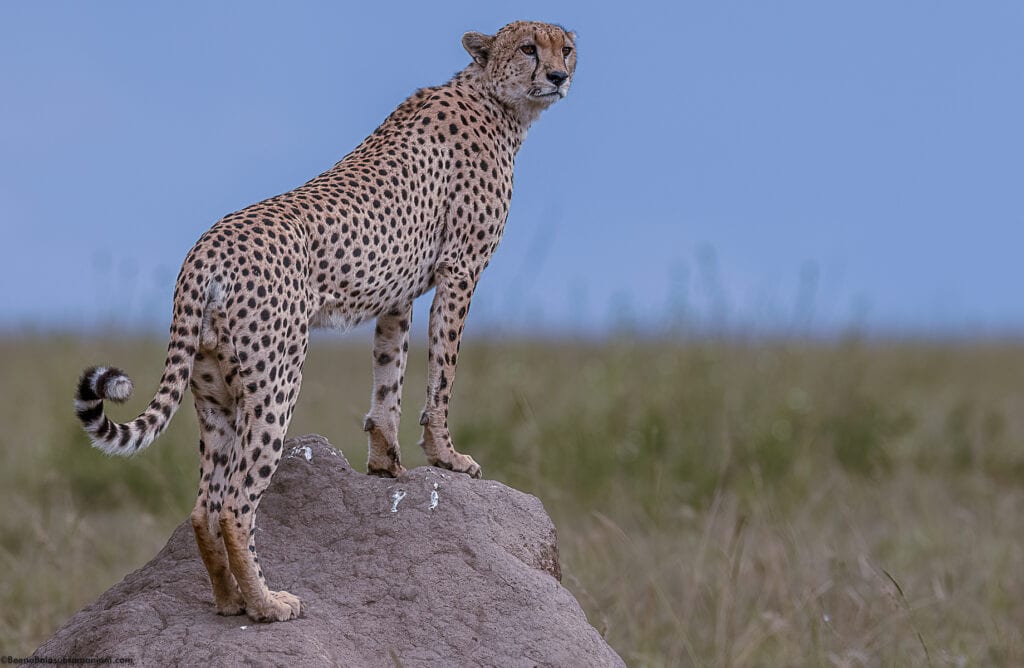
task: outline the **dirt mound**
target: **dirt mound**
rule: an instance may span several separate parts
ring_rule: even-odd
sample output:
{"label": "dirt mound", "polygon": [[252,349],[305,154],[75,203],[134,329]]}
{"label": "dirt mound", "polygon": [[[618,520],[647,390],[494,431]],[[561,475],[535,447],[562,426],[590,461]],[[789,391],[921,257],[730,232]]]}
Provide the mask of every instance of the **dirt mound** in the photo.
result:
{"label": "dirt mound", "polygon": [[555,529],[539,500],[493,481],[479,480],[433,468],[416,468],[398,480],[381,479],[354,472],[344,457],[319,436],[304,436],[287,442],[287,452],[257,513],[256,538],[269,587],[289,591],[302,599],[303,617],[286,623],[254,624],[246,616],[220,617],[215,614],[208,580],[187,521],[177,528],[160,554],[73,617],[34,653],[38,657],[131,657],[137,665],[153,665],[530,666],[622,666],[622,661],[589,624],[573,596],[561,586]]}

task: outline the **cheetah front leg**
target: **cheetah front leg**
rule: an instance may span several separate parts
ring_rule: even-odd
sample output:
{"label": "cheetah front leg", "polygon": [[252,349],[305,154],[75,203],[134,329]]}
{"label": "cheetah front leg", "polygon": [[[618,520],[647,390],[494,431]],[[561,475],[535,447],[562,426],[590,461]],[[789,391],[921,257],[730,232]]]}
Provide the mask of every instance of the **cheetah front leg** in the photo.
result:
{"label": "cheetah front leg", "polygon": [[427,386],[426,402],[419,421],[424,428],[420,444],[430,465],[468,474],[476,478],[481,477],[481,467],[469,456],[456,452],[448,428],[448,414],[462,332],[476,282],[475,277],[465,268],[456,269],[449,266],[441,266],[435,273],[436,289],[430,313]]}
{"label": "cheetah front leg", "polygon": [[370,410],[365,418],[363,427],[369,438],[367,469],[368,474],[386,477],[397,477],[406,471],[402,465],[398,437],[401,409],[401,395],[409,345],[409,333],[412,311],[412,302],[377,318],[373,349],[373,390]]}

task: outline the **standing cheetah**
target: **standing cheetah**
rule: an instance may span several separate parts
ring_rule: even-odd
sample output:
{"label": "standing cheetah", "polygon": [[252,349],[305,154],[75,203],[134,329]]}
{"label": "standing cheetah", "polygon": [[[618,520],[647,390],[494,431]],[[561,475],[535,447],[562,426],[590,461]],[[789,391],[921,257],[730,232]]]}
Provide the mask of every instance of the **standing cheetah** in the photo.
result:
{"label": "standing cheetah", "polygon": [[254,545],[253,516],[278,464],[300,385],[311,326],[347,328],[375,317],[372,405],[362,427],[369,435],[368,473],[393,477],[403,474],[397,437],[413,300],[433,286],[435,294],[430,312],[427,386],[421,445],[429,464],[479,477],[482,469],[471,457],[454,450],[447,423],[460,340],[473,292],[502,235],[512,192],[514,159],[530,125],[545,108],[566,95],[576,66],[575,35],[554,24],[515,21],[491,36],[469,31],[461,40],[473,61],[444,85],[418,90],[340,163],[302,186],[224,217],[202,236],[187,255],[176,283],[170,341],[160,388],[146,409],[135,420],[118,425],[104,416],[103,399],[121,402],[131,396],[132,382],[124,372],[110,366],[86,369],[76,391],[76,414],[96,447],[110,454],[130,455],[147,446],[165,429],[190,385],[200,423],[201,487],[190,517],[220,615],[248,614],[255,621],[284,621],[300,615],[300,599],[286,592],[268,590]]}

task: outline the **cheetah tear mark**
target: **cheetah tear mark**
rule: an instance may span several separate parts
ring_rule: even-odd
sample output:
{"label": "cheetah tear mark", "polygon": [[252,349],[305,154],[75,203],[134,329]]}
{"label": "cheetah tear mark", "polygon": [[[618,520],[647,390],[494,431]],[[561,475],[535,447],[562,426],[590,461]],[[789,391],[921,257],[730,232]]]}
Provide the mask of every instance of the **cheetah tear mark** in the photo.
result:
{"label": "cheetah tear mark", "polygon": [[397,490],[392,493],[391,497],[393,501],[391,508],[391,513],[397,513],[399,503],[406,497],[407,493],[403,490]]}

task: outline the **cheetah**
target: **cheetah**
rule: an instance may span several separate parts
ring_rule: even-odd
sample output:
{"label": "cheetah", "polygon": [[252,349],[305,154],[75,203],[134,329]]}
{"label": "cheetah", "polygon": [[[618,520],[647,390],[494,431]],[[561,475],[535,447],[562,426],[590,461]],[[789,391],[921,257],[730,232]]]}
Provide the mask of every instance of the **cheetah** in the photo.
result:
{"label": "cheetah", "polygon": [[542,111],[567,94],[576,66],[575,34],[553,24],[520,21],[503,26],[494,36],[468,31],[461,40],[472,61],[444,85],[421,89],[402,103],[374,132],[332,168],[298,188],[225,216],[204,233],[187,255],[176,282],[167,357],[158,390],[146,409],[133,421],[117,424],[104,415],[103,400],[123,402],[132,394],[132,380],[117,367],[92,367],[81,375],[75,399],[76,414],[95,447],[111,455],[130,455],[148,446],[166,427],[190,387],[200,428],[200,489],[190,517],[199,551],[210,578],[217,613],[224,615],[246,614],[257,622],[284,621],[300,616],[301,601],[289,592],[269,590],[255,549],[253,517],[279,461],[300,386],[311,327],[349,328],[374,317],[372,402],[362,427],[368,434],[367,473],[391,478],[403,475],[398,435],[413,300],[433,287],[435,292],[430,310],[426,399],[418,421],[423,428],[420,444],[429,464],[479,478],[482,469],[473,458],[455,450],[447,424],[461,337],[474,290],[502,236],[513,188],[513,162],[527,131]]}

